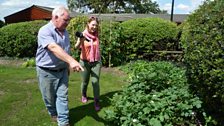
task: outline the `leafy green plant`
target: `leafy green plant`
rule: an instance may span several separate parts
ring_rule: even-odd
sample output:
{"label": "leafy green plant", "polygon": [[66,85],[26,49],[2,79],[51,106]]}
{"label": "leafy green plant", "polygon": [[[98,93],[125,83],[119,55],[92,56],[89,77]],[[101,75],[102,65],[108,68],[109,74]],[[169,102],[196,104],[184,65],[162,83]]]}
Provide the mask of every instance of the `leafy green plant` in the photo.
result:
{"label": "leafy green plant", "polygon": [[35,58],[29,58],[31,59],[27,59],[24,63],[23,62],[21,66],[25,68],[26,67],[35,67],[36,65]]}
{"label": "leafy green plant", "polygon": [[188,87],[187,81],[184,70],[173,65],[173,64],[166,62],[154,62],[138,61],[125,66],[124,71],[128,71],[130,79],[130,84],[121,91],[123,92],[115,94],[111,102],[113,107],[105,111],[105,118],[116,125],[133,126],[137,125],[141,126],[145,125],[152,126],[161,126],[184,125],[204,125],[213,124],[212,121],[207,119],[208,118],[202,107],[202,101],[196,96],[191,93]]}

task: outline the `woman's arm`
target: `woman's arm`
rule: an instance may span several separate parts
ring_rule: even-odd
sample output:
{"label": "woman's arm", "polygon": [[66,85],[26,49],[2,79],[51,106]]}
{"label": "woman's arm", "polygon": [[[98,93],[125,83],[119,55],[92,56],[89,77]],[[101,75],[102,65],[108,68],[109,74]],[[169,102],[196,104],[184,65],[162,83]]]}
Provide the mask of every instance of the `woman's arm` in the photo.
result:
{"label": "woman's arm", "polygon": [[82,42],[83,43],[85,40],[85,38],[78,38],[76,43],[75,46],[76,49],[79,49]]}

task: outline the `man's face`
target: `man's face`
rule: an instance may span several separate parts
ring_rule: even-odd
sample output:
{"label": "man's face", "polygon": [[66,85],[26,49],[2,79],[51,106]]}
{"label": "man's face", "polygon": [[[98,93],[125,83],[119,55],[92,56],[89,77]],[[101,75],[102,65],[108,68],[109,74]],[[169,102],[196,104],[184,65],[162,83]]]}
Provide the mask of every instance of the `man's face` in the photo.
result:
{"label": "man's face", "polygon": [[62,16],[56,16],[57,28],[61,31],[65,30],[68,25],[70,21],[70,14],[69,16],[68,12],[64,12],[64,15]]}

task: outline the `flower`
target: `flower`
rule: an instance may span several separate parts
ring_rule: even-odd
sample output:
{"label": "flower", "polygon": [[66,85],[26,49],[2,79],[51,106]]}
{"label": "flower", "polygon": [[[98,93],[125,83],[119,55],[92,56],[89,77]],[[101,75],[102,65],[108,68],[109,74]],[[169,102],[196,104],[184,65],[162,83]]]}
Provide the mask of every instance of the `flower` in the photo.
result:
{"label": "flower", "polygon": [[135,123],[139,121],[136,119],[131,120],[134,122],[132,123]]}

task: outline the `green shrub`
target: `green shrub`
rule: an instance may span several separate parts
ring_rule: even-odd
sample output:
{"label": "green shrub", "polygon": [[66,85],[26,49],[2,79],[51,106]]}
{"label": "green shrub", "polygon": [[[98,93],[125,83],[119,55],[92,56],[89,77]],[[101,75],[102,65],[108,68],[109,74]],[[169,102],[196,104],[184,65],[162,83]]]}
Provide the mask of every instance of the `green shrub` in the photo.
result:
{"label": "green shrub", "polygon": [[123,51],[126,55],[127,60],[138,59],[144,58],[145,59],[149,58],[149,57],[153,50],[173,50],[174,43],[175,43],[178,30],[176,24],[169,21],[158,18],[137,18],[139,19],[134,19],[122,22],[121,24],[122,30],[122,36],[123,34],[122,43]]}
{"label": "green shrub", "polygon": [[77,40],[77,36],[76,38],[75,34],[77,31],[82,32],[85,28],[88,18],[89,17],[83,16],[78,16],[76,17],[71,19],[71,20],[67,28],[68,31],[70,36],[71,52],[74,58],[79,59],[80,51],[75,49],[74,46]]}
{"label": "green shrub", "polygon": [[143,61],[139,60],[139,61],[134,62],[127,65],[123,68],[126,71],[128,71],[129,78],[132,82],[134,85],[140,83],[144,83],[146,84],[142,86],[150,86],[146,88],[136,86],[135,90],[141,90],[145,89],[145,93],[150,92],[153,90],[154,90],[158,91],[163,90],[169,87],[174,86],[180,87],[184,85],[187,85],[187,83],[185,75],[185,71],[180,69],[181,68],[176,67],[172,64],[167,62],[151,62]]}
{"label": "green shrub", "polygon": [[109,66],[109,67],[113,66],[117,66],[121,64],[121,63],[126,61],[124,59],[125,56],[123,52],[122,53],[121,38],[121,34],[120,23],[111,21],[102,21],[100,25],[101,26],[100,35],[101,47],[102,61],[104,65],[105,66]]}
{"label": "green shrub", "polygon": [[35,67],[36,65],[35,59],[33,58],[29,58],[31,59],[28,59],[21,65],[23,68],[28,67]]}
{"label": "green shrub", "polygon": [[123,88],[122,92],[115,94],[111,102],[112,103],[112,107],[105,111],[105,117],[107,120],[115,125],[132,126],[154,126],[191,125],[206,125],[212,122],[211,121],[204,112],[202,108],[202,101],[197,97],[190,93],[188,88],[187,81],[184,70],[180,68],[176,67],[172,64],[167,62],[145,62],[139,61],[132,64],[125,66],[124,70],[129,71],[130,79],[130,83],[127,87]]}
{"label": "green shrub", "polygon": [[203,99],[206,104],[206,108],[213,114],[219,118],[224,125],[223,116],[224,118],[224,58],[224,24],[224,2],[221,0],[213,0],[215,1],[206,0],[200,8],[191,15],[189,17],[187,20],[183,30],[183,34],[181,39],[184,50],[184,60],[188,67],[188,75],[189,81],[193,90]]}
{"label": "green shrub", "polygon": [[10,24],[5,26],[0,29],[0,56],[19,57],[34,57],[36,52],[37,44],[37,36],[39,28],[45,24],[46,24],[46,21],[31,21],[29,22],[25,22]]}

